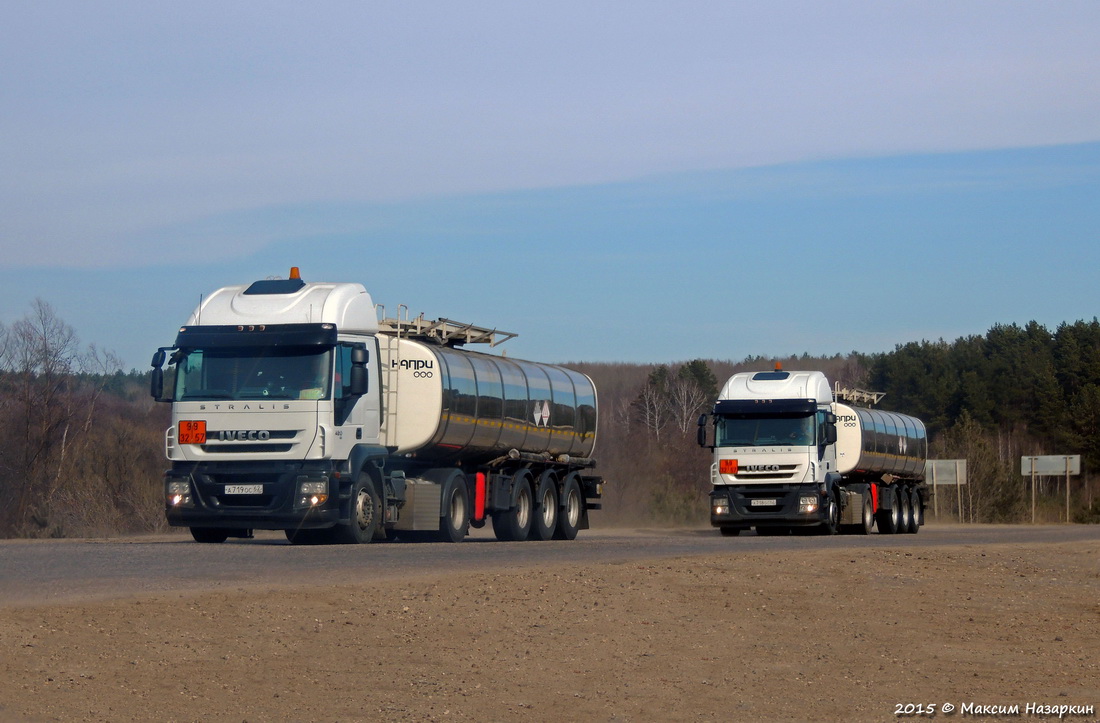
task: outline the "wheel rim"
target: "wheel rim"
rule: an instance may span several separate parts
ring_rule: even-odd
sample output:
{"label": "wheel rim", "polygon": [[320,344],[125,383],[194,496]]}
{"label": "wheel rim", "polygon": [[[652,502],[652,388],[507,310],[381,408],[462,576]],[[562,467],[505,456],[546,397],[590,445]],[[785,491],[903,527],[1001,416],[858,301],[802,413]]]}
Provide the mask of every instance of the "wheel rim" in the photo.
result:
{"label": "wheel rim", "polygon": [[361,488],[358,493],[356,504],[356,520],[358,525],[361,530],[365,530],[369,528],[373,520],[374,510],[370,495],[365,488]]}
{"label": "wheel rim", "polygon": [[466,507],[464,498],[456,488],[452,492],[450,503],[449,522],[454,529],[458,529],[461,525],[466,516]]}
{"label": "wheel rim", "polygon": [[869,530],[873,527],[874,521],[874,513],[870,504],[864,504],[863,522],[865,530]]}
{"label": "wheel rim", "polygon": [[567,497],[565,511],[567,524],[571,527],[577,526],[580,518],[580,498],[579,491],[573,486],[569,491]]}
{"label": "wheel rim", "polygon": [[556,522],[556,512],[554,495],[552,493],[551,489],[547,488],[542,492],[541,515],[541,520],[544,527],[548,529],[552,529]]}
{"label": "wheel rim", "polygon": [[525,528],[529,523],[531,512],[531,498],[529,488],[521,490],[516,501],[516,506],[515,519],[519,528]]}

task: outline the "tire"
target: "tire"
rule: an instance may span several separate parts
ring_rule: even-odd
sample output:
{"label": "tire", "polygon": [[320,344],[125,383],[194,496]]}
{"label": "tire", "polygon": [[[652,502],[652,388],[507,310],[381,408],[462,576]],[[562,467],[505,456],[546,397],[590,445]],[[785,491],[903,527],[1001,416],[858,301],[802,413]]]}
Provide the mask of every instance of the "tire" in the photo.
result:
{"label": "tire", "polygon": [[513,483],[512,506],[508,509],[493,514],[493,523],[494,533],[498,540],[507,541],[522,541],[527,539],[533,523],[533,497],[530,478],[526,472],[519,472],[514,476]]}
{"label": "tire", "polygon": [[560,501],[560,507],[554,539],[574,540],[579,531],[585,508],[585,501],[576,474],[570,474],[565,480]]}
{"label": "tire", "polygon": [[921,498],[920,491],[915,487],[911,489],[910,496],[911,522],[909,531],[912,535],[918,533],[920,528],[924,523],[924,513]]}
{"label": "tire", "polygon": [[828,519],[819,527],[819,532],[824,535],[834,535],[838,534],[840,527],[839,519],[840,519],[839,505],[834,495],[830,495],[829,500]]}
{"label": "tire", "polygon": [[741,532],[743,528],[735,527],[731,527],[725,526],[719,528],[722,537],[733,537],[738,536]]}
{"label": "tire", "polygon": [[195,541],[201,543],[209,543],[216,544],[225,542],[229,536],[229,531],[216,528],[192,527],[190,533]]}
{"label": "tire", "polygon": [[876,513],[876,521],[878,528],[880,534],[895,534],[899,531],[900,515],[900,511],[896,495],[891,509],[887,509],[881,510]]}
{"label": "tire", "polygon": [[364,544],[372,541],[381,519],[381,505],[371,479],[367,474],[360,474],[351,491],[349,515],[350,519],[332,528],[329,535],[329,541],[338,544]]}
{"label": "tire", "polygon": [[470,514],[469,497],[464,475],[457,473],[451,479],[443,500],[443,513],[440,519],[440,527],[436,536],[439,541],[455,543],[463,541],[467,535],[470,522]]}
{"label": "tire", "polygon": [[899,502],[899,520],[896,532],[899,534],[906,534],[911,531],[912,515],[910,504],[909,492],[906,488],[902,488],[897,491],[896,498]]}
{"label": "tire", "polygon": [[559,513],[558,500],[557,478],[553,471],[546,470],[539,478],[538,489],[535,500],[533,520],[530,535],[531,539],[543,541],[552,539],[556,530]]}
{"label": "tire", "polygon": [[860,525],[855,526],[855,534],[866,535],[870,535],[875,523],[875,518],[872,504],[870,499],[865,497],[863,502],[862,521]]}

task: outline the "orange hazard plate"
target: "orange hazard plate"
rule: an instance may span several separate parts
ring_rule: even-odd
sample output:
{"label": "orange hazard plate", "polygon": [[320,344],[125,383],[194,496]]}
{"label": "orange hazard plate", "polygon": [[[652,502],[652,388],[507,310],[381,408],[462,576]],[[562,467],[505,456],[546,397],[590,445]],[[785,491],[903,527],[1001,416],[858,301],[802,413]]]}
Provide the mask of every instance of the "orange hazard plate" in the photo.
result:
{"label": "orange hazard plate", "polygon": [[205,444],[206,440],[206,420],[191,420],[189,421],[180,421],[178,425],[178,442],[181,444]]}

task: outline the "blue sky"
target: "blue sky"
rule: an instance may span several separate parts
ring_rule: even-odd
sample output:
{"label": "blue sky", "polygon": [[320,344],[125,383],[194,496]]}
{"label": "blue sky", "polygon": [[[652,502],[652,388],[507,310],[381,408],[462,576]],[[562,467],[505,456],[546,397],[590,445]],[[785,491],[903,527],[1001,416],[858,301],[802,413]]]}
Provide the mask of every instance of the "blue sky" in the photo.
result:
{"label": "blue sky", "polygon": [[885,351],[902,342],[984,333],[992,324],[1037,321],[1050,326],[1097,316],[1100,205],[1100,3],[1090,2],[483,2],[428,5],[408,2],[234,3],[47,2],[6,7],[0,31],[0,321],[10,325],[41,297],[87,342],[116,352],[128,367],[144,367],[154,347],[167,344],[203,292],[301,268],[306,279],[362,282],[378,303],[519,332],[508,353],[538,360],[667,362],[685,359]]}

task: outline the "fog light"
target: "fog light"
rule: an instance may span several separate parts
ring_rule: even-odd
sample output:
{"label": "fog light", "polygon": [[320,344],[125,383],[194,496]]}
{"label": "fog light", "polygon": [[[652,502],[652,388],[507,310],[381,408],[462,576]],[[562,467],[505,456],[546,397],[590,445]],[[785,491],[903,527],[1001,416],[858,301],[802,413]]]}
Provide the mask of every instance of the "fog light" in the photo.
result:
{"label": "fog light", "polygon": [[800,497],[799,512],[805,514],[816,512],[818,508],[818,498],[811,496]]}
{"label": "fog light", "polygon": [[721,516],[728,515],[730,511],[729,505],[726,503],[715,503],[712,507],[712,514],[715,516]]}

